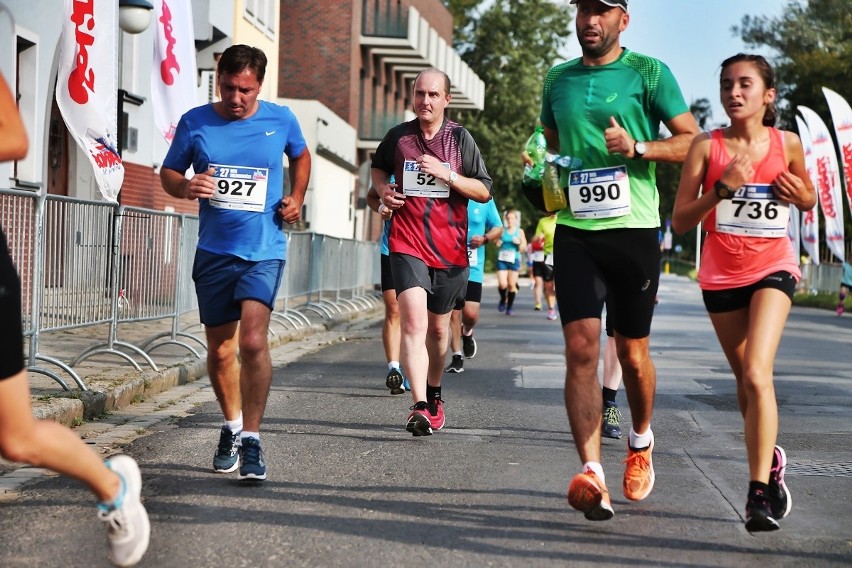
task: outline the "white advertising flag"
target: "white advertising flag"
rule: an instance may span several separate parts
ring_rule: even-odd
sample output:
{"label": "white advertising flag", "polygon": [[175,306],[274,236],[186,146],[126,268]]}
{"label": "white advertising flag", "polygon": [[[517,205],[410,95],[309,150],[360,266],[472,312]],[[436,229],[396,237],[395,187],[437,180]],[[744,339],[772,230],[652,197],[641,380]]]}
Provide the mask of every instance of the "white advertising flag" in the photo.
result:
{"label": "white advertising flag", "polygon": [[197,75],[193,26],[190,0],[153,0],[155,16],[155,21],[152,75],[152,105],[155,123],[158,129],[168,143],[172,142],[177,124],[181,116],[196,105]]}
{"label": "white advertising flag", "polygon": [[812,110],[803,106],[797,107],[804,119],[811,136],[816,167],[813,180],[819,196],[819,200],[825,223],[825,237],[827,247],[842,263],[845,259],[843,213],[840,181],[837,158],[832,138],[827,127],[821,118]]}
{"label": "white advertising flag", "polygon": [[[812,263],[816,265],[820,264],[819,253],[819,221],[816,207],[802,213],[801,232],[801,244],[808,254]],[[804,153],[806,171],[814,186],[817,187],[815,173],[816,169],[815,158],[810,134],[805,123],[799,116],[795,117]],[[816,192],[817,203],[819,200],[819,192]]]}
{"label": "white advertising flag", "polygon": [[111,202],[116,200],[124,178],[124,169],[117,148],[116,122],[117,94],[117,38],[118,20],[117,15],[118,3],[114,0],[65,0],[62,17],[56,97],[58,106],[70,133],[85,152],[93,166],[96,181],[103,197]]}
{"label": "white advertising flag", "polygon": [[822,89],[827,100],[833,123],[836,137],[840,151],[840,155],[844,176],[848,207],[852,214],[852,109],[847,101],[839,94],[824,87]]}

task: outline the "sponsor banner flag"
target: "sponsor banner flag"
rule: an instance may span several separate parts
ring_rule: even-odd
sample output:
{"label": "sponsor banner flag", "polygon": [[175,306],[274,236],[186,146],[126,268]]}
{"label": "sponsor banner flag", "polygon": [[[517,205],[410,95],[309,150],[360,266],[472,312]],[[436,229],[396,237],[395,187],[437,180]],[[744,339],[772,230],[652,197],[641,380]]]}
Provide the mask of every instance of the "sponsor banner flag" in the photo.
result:
{"label": "sponsor banner flag", "polygon": [[[818,208],[816,206],[808,211],[802,212],[801,231],[801,244],[811,259],[812,263],[818,265],[820,261],[819,254],[819,220],[817,212]],[[806,171],[814,186],[817,187],[815,172],[816,168],[815,159],[810,133],[805,123],[799,116],[795,117],[804,153]],[[819,192],[816,192],[817,203],[819,200]]]}
{"label": "sponsor banner flag", "polygon": [[811,135],[816,169],[814,173],[815,186],[819,195],[819,201],[825,223],[825,237],[827,247],[842,263],[845,259],[843,213],[840,181],[837,158],[832,138],[826,125],[816,112],[804,106],[797,106],[803,117]]}
{"label": "sponsor banner flag", "polygon": [[172,142],[177,124],[181,116],[196,105],[197,75],[191,4],[190,0],[153,0],[155,20],[152,78],[152,104],[154,119],[158,129],[168,143]]}
{"label": "sponsor banner flag", "polygon": [[847,101],[839,94],[823,86],[823,91],[828,104],[834,126],[835,134],[839,148],[848,206],[852,214],[852,109]]}
{"label": "sponsor banner flag", "polygon": [[94,168],[95,179],[103,197],[111,202],[116,200],[124,178],[124,169],[117,148],[117,57],[118,3],[114,0],[65,0],[62,17],[56,97],[58,106],[69,131],[88,157]]}

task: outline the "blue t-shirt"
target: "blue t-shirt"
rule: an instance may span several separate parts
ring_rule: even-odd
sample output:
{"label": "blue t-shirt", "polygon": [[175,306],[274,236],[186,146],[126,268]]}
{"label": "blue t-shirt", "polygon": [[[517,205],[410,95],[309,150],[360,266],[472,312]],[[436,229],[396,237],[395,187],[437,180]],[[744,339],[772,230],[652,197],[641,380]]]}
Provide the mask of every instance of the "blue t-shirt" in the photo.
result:
{"label": "blue t-shirt", "polygon": [[389,255],[389,237],[391,224],[391,220],[389,219],[384,221],[383,222],[383,230],[381,242],[381,255]]}
{"label": "blue t-shirt", "polygon": [[[494,200],[492,199],[483,204],[470,200],[468,204],[468,230],[467,239],[468,247],[473,236],[481,236],[491,229],[502,225],[502,221]],[[481,246],[471,252],[476,254],[476,263],[470,263],[469,281],[482,283],[483,279],[485,259],[485,246]]]}
{"label": "blue t-shirt", "polygon": [[216,169],[217,184],[224,196],[238,200],[250,200],[252,190],[256,199],[265,180],[266,194],[263,203],[257,203],[255,211],[212,206],[209,199],[199,199],[199,237],[198,248],[216,254],[232,255],[250,261],[286,259],[286,235],[282,229],[283,220],[277,212],[283,195],[283,155],[297,159],[306,149],[305,141],[295,116],[289,108],[265,101],[258,101],[259,108],[249,119],[231,120],[221,117],[210,104],[194,108],[183,115],[177,127],[173,142],[163,162],[163,166],[183,173],[191,166],[196,173],[205,173],[212,164]]}

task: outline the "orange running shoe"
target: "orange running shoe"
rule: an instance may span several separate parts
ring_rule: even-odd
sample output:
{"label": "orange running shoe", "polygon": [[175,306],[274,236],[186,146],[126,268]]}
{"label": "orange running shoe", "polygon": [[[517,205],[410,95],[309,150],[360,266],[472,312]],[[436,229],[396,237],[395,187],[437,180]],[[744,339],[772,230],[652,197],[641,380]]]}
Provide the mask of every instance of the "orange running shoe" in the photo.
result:
{"label": "orange running shoe", "polygon": [[653,488],[655,479],[655,475],[652,462],[652,453],[654,442],[652,438],[651,444],[646,448],[639,450],[635,450],[628,445],[628,457],[623,461],[626,465],[623,482],[623,491],[626,498],[635,501],[643,500],[649,495]]}
{"label": "orange running shoe", "polygon": [[614,514],[610,501],[608,490],[605,485],[595,473],[590,470],[587,470],[574,476],[569,485],[567,496],[569,504],[574,508],[583,512],[586,519],[594,521],[610,520]]}

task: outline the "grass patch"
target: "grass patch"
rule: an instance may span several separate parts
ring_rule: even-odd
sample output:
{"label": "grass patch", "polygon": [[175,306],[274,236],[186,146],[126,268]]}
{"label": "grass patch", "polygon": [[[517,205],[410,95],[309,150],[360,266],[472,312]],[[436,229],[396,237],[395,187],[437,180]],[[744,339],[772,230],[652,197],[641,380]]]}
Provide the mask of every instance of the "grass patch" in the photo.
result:
{"label": "grass patch", "polygon": [[[795,293],[793,300],[793,304],[798,306],[820,308],[820,309],[835,310],[837,306],[839,298],[837,293],[827,293],[821,292],[816,294],[804,293]],[[844,302],[844,307],[848,312],[852,307],[852,296],[847,296]]]}

